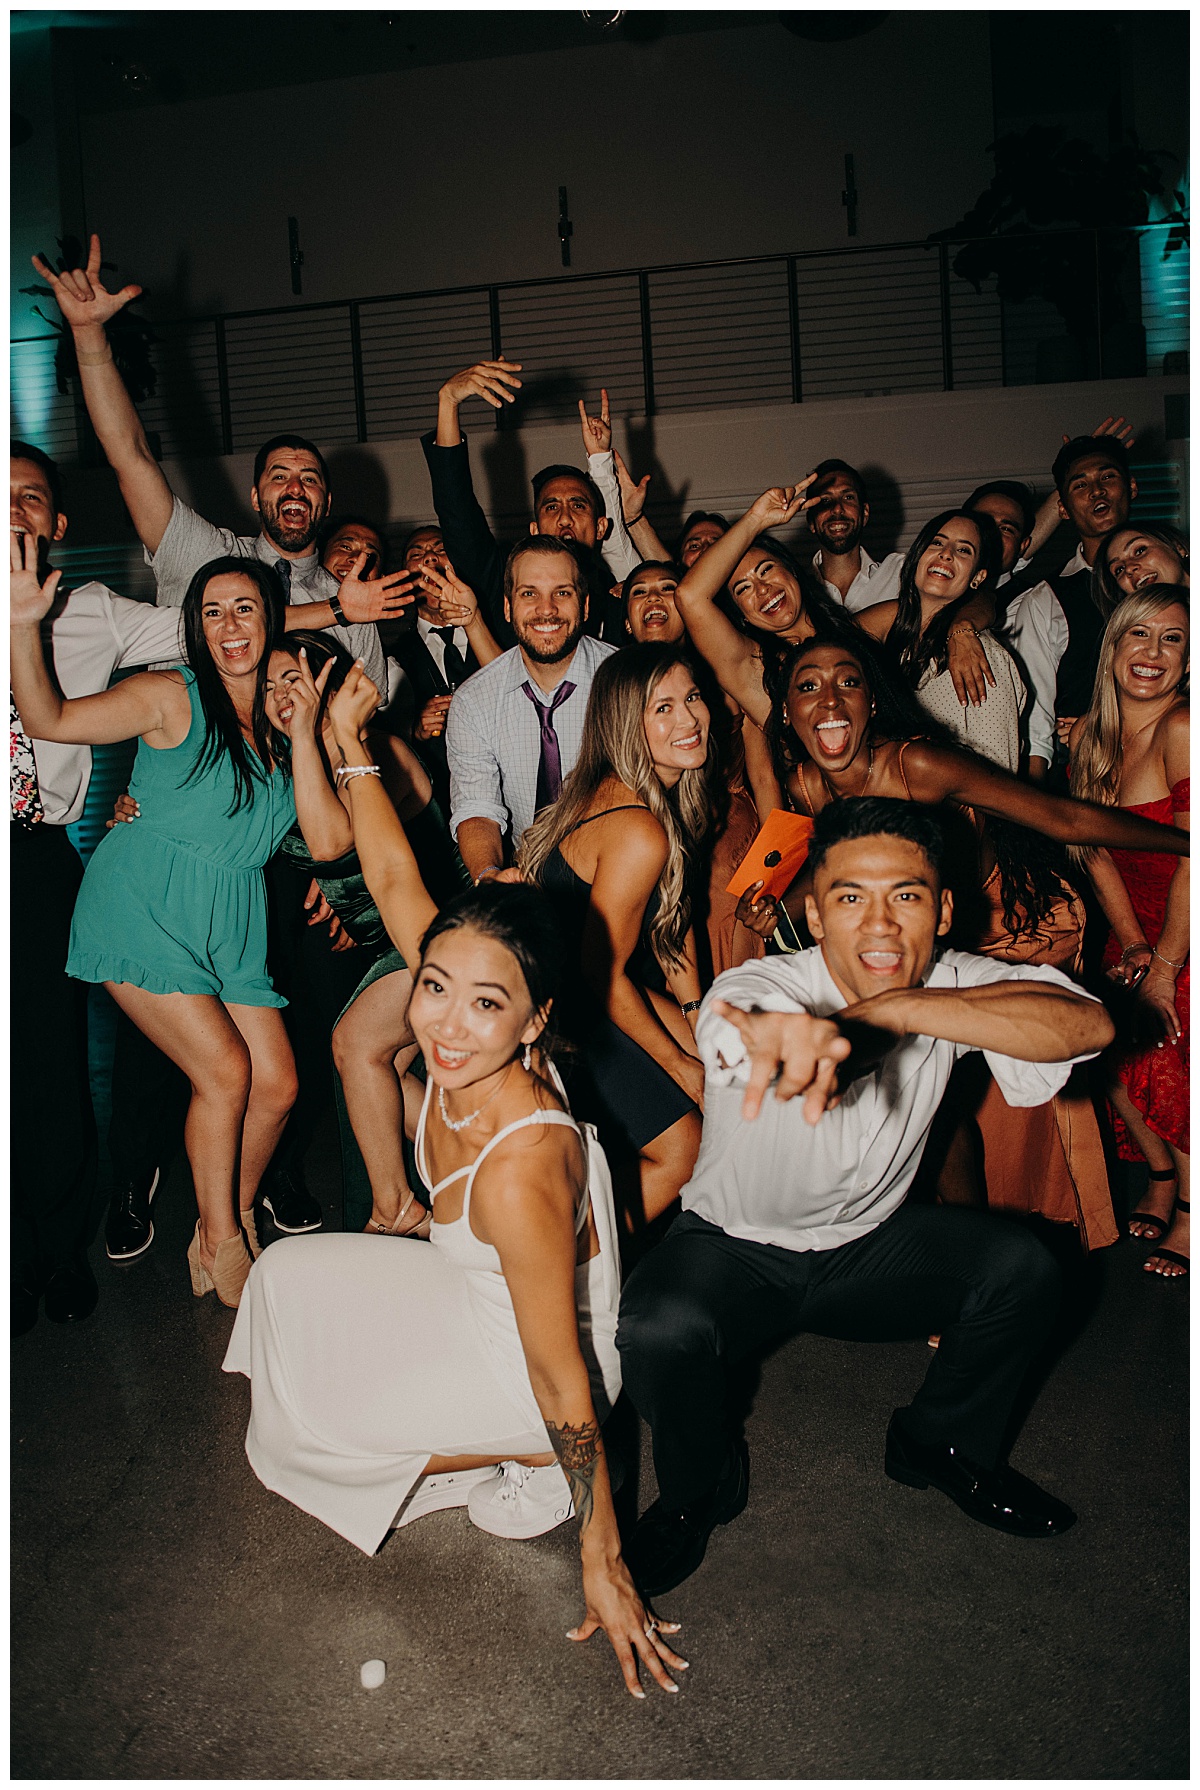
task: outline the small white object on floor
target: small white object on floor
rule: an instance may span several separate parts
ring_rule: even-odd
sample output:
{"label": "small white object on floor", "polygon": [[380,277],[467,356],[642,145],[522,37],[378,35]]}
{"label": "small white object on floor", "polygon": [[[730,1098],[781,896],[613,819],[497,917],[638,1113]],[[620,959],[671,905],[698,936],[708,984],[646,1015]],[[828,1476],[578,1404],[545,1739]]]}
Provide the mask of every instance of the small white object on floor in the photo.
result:
{"label": "small white object on floor", "polygon": [[373,1690],[381,1687],[385,1681],[386,1673],[386,1665],[382,1660],[372,1659],[363,1664],[360,1671],[360,1680],[364,1689]]}

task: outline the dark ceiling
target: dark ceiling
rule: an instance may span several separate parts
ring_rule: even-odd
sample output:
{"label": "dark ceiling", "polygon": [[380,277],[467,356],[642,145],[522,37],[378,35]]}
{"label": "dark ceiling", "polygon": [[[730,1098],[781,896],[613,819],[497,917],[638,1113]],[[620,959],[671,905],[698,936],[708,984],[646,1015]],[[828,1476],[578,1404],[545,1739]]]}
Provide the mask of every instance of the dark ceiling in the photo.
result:
{"label": "dark ceiling", "polygon": [[10,15],[15,33],[48,28],[69,42],[79,110],[95,112],[174,102],[221,93],[293,85],[383,71],[616,42],[649,43],[668,36],[778,24],[797,35],[825,43],[859,35],[887,17],[886,13],[730,11],[546,11],[435,11],[353,12],[285,10],[269,12],[18,12]]}

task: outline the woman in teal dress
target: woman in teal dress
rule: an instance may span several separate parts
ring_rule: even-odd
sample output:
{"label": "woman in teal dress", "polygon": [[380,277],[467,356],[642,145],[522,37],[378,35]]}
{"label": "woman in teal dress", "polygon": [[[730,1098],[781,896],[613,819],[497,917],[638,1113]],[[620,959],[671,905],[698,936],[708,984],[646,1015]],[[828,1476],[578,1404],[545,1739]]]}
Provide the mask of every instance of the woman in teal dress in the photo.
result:
{"label": "woman in teal dress", "polygon": [[[262,702],[270,644],[280,630],[283,596],[274,572],[252,559],[210,561],[193,579],[182,604],[188,667],[138,674],[101,694],[71,701],[60,696],[47,671],[39,627],[53,600],[57,573],[39,587],[35,568],[14,568],[11,601],[11,684],[24,729],[33,738],[93,745],[140,737],[130,793],[141,809],[138,825],[110,830],[89,863],[74,914],[68,973],[103,986],[132,1021],[189,1076],[192,1092],[184,1135],[200,1216],[189,1254],[193,1290],[236,1307],[256,1245],[252,1214],[254,1195],[296,1095],[295,1069],[276,994],[266,973],[266,902],[262,868],[295,818],[290,776],[273,751]],[[331,790],[328,809],[312,808],[313,847],[324,851],[321,824],[345,812]]]}
{"label": "woman in teal dress", "polygon": [[[342,1150],[345,1228],[402,1236],[422,1229],[428,1213],[413,1201],[413,1165],[405,1158],[402,1080],[417,1053],[406,1015],[413,981],[370,895],[353,847],[332,862],[316,860],[298,823],[282,841],[281,852],[316,881],[331,909],[365,956],[364,974],[335,1026],[332,1039]],[[290,741],[299,817],[311,831],[308,809],[310,787],[319,803],[334,774],[331,763],[340,761],[325,707],[353,665],[348,653],[326,635],[294,630],[270,656],[265,698],[267,718]],[[436,800],[427,771],[402,739],[371,729],[367,739],[433,899],[443,906],[471,884]]]}

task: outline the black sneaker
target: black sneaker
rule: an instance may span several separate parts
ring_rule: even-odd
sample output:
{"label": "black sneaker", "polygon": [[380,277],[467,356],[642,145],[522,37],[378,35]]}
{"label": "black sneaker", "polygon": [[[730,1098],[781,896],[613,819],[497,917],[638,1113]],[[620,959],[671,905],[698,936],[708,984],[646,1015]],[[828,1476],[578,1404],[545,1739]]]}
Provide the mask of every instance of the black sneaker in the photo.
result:
{"label": "black sneaker", "polygon": [[119,1184],[112,1194],[105,1229],[105,1249],[109,1260],[123,1263],[133,1260],[149,1249],[154,1237],[150,1208],[160,1183],[160,1171],[157,1167],[148,1188],[142,1181],[129,1181]]}
{"label": "black sneaker", "polygon": [[655,1597],[672,1590],[700,1566],[713,1528],[730,1522],[744,1510],[748,1496],[748,1454],[745,1442],[741,1440],[715,1489],[679,1511],[666,1511],[657,1499],[639,1520],[623,1553],[634,1583],[644,1597]]}
{"label": "black sneaker", "polygon": [[305,1184],[301,1172],[294,1172],[288,1169],[276,1169],[260,1202],[270,1214],[276,1229],[288,1235],[301,1234],[321,1228],[323,1221],[322,1208]]}

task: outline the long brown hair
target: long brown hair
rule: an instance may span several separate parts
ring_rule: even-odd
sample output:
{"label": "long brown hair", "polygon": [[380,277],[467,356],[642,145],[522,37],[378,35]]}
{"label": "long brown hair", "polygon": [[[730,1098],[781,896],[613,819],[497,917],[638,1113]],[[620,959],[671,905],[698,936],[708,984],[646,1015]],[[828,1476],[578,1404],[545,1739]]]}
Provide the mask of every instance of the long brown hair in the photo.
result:
{"label": "long brown hair", "polygon": [[707,830],[711,804],[710,783],[714,768],[714,745],[711,727],[705,766],[684,771],[675,787],[668,791],[658,778],[645,732],[645,711],[660,683],[678,665],[694,676],[694,667],[677,647],[642,644],[628,647],[606,658],[596,672],[588,702],[579,756],[556,801],[542,811],[521,840],[517,866],[531,881],[539,882],[547,860],[574,826],[586,816],[603,784],[615,777],[634,792],[667,833],[668,853],[657,887],[657,906],[649,927],[650,944],[660,965],[667,971],[680,962],[691,917],[688,883],[689,855],[695,851]]}

